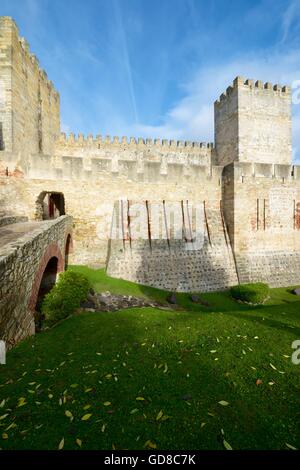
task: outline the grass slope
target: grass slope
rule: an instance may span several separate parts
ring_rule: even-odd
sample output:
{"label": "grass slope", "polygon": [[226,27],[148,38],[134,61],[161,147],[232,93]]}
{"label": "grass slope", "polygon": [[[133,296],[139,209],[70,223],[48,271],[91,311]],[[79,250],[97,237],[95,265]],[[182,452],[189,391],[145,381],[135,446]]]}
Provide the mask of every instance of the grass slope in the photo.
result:
{"label": "grass slope", "polygon": [[[300,448],[300,366],[291,364],[292,341],[300,338],[300,301],[285,289],[273,289],[271,298],[266,305],[259,307],[244,306],[233,301],[227,293],[202,294],[211,307],[192,304],[186,294],[179,295],[180,310],[165,311],[152,308],[123,310],[116,313],[87,313],[72,317],[53,328],[23,342],[8,354],[6,366],[0,366],[0,448],[5,449],[57,449],[60,445],[65,449],[122,449],[154,448],[161,449],[223,449],[225,439],[233,449],[285,449],[288,445]],[[94,271],[84,267],[71,267],[88,275],[96,289],[134,295],[141,295],[163,301],[167,293],[107,277],[102,270]],[[258,378],[262,383],[255,385]]]}

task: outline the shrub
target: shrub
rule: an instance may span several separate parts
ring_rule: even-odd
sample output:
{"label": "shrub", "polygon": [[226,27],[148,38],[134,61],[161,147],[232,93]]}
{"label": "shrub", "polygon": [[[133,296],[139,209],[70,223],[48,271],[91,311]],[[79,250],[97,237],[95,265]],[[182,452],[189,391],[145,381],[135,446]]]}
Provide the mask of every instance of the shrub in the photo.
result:
{"label": "shrub", "polygon": [[48,294],[44,298],[41,309],[42,313],[45,317],[46,322],[48,325],[52,325],[74,313],[74,312],[80,305],[80,303],[86,299],[91,286],[89,281],[83,274],[71,271],[67,271],[59,275],[58,281]]}
{"label": "shrub", "polygon": [[244,284],[231,287],[230,291],[231,295],[234,299],[253,304],[261,304],[265,302],[268,298],[270,294],[270,289],[268,285],[263,283],[255,283],[251,284]]}

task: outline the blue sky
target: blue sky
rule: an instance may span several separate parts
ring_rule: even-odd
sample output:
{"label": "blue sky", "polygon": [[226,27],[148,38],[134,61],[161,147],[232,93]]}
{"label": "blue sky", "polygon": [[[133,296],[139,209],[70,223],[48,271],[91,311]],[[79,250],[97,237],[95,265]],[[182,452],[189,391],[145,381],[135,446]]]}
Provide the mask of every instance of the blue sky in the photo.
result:
{"label": "blue sky", "polygon": [[[227,87],[236,75],[284,84],[300,83],[300,0],[290,0],[118,0],[0,0],[0,14],[13,16],[19,26],[20,32],[29,42],[32,52],[36,54],[61,95],[62,128],[67,132],[94,134],[213,141],[213,102]],[[300,160],[300,104],[293,104],[294,157]]]}

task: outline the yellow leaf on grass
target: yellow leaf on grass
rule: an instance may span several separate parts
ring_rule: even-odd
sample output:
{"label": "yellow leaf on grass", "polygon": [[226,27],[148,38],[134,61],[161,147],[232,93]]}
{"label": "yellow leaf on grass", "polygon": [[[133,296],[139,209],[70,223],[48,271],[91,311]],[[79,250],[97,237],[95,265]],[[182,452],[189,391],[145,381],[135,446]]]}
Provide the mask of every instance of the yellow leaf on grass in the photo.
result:
{"label": "yellow leaf on grass", "polygon": [[112,377],[112,374],[108,374],[104,377],[107,378],[108,378],[108,379]]}
{"label": "yellow leaf on grass", "polygon": [[287,448],[291,449],[292,450],[296,450],[298,449],[293,446],[287,443],[286,444]]}
{"label": "yellow leaf on grass", "polygon": [[102,404],[105,406],[110,406],[111,404],[111,402],[107,401]]}
{"label": "yellow leaf on grass", "polygon": [[8,439],[8,434],[7,433],[3,433],[2,435],[2,439]]}
{"label": "yellow leaf on grass", "polygon": [[58,450],[62,450],[64,447],[64,439],[63,437],[59,444],[58,449]]}
{"label": "yellow leaf on grass", "polygon": [[73,420],[73,416],[71,412],[68,410],[65,411],[65,416],[71,419],[72,420]]}
{"label": "yellow leaf on grass", "polygon": [[102,429],[101,427],[101,432],[104,433],[106,428],[106,424],[103,424]]}
{"label": "yellow leaf on grass", "polygon": [[270,362],[270,367],[275,370],[277,370],[275,366],[271,363]]}
{"label": "yellow leaf on grass", "polygon": [[81,418],[82,421],[86,421],[93,415],[91,414],[86,414]]}
{"label": "yellow leaf on grass", "polygon": [[163,412],[164,411],[160,410],[156,417],[156,421],[158,421],[162,418],[163,414]]}
{"label": "yellow leaf on grass", "polygon": [[18,401],[18,403],[17,407],[21,407],[25,405],[26,405],[26,399],[24,397],[20,397]]}
{"label": "yellow leaf on grass", "polygon": [[145,401],[145,398],[140,396],[135,398],[137,399],[135,400],[140,401]]}
{"label": "yellow leaf on grass", "polygon": [[83,409],[84,410],[86,411],[87,410],[92,407],[91,406],[89,403],[88,405],[84,406]]}
{"label": "yellow leaf on grass", "polygon": [[77,438],[76,440],[76,444],[80,447],[82,446],[82,441],[81,440]]}
{"label": "yellow leaf on grass", "polygon": [[144,446],[145,447],[151,448],[152,449],[156,449],[157,447],[157,445],[150,440],[147,440]]}
{"label": "yellow leaf on grass", "polygon": [[226,450],[233,450],[230,444],[224,439],[223,440],[223,444]]}
{"label": "yellow leaf on grass", "polygon": [[9,414],[5,414],[1,416],[0,417],[0,421],[5,419],[8,415]]}
{"label": "yellow leaf on grass", "polygon": [[200,427],[202,428],[207,424],[205,422],[202,422]]}
{"label": "yellow leaf on grass", "polygon": [[226,401],[222,400],[218,402],[218,403],[223,406],[227,406],[230,404]]}
{"label": "yellow leaf on grass", "polygon": [[163,415],[161,419],[161,421],[165,421],[171,418],[170,416],[164,415]]}

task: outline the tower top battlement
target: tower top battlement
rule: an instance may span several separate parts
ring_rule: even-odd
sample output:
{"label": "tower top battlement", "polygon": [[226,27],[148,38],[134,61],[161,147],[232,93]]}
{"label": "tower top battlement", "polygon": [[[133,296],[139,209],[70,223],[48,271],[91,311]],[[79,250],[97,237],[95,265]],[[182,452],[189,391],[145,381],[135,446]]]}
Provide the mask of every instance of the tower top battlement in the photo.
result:
{"label": "tower top battlement", "polygon": [[279,84],[273,84],[269,82],[264,82],[260,80],[246,79],[238,75],[233,81],[232,85],[227,88],[226,91],[221,94],[219,98],[215,101],[215,105],[219,105],[223,101],[230,97],[234,90],[239,88],[244,90],[265,91],[268,93],[273,92],[274,97],[284,95],[285,98],[291,94],[291,87],[284,85],[283,87]]}
{"label": "tower top battlement", "polygon": [[280,164],[290,164],[292,160],[291,129],[291,91],[290,87],[272,83],[259,80],[248,79],[238,76],[214,104],[215,118],[215,144],[218,164],[226,165],[234,161]]}
{"label": "tower top battlement", "polygon": [[44,80],[47,85],[57,100],[59,98],[59,94],[55,87],[53,82],[49,79],[47,74],[45,70],[40,67],[40,63],[36,55],[31,52],[29,44],[26,39],[19,34],[19,29],[15,21],[12,17],[6,16],[0,16],[0,31],[14,31],[18,40],[19,45],[26,56],[37,70],[42,80]]}
{"label": "tower top battlement", "polygon": [[59,94],[52,83],[48,78],[47,73],[42,69],[36,56],[31,53],[28,43],[24,38],[20,37],[18,28],[14,20],[10,17],[0,17],[0,92],[1,96],[0,115],[0,150],[18,153],[24,156],[29,153],[54,153],[54,142],[60,131],[60,103]]}

